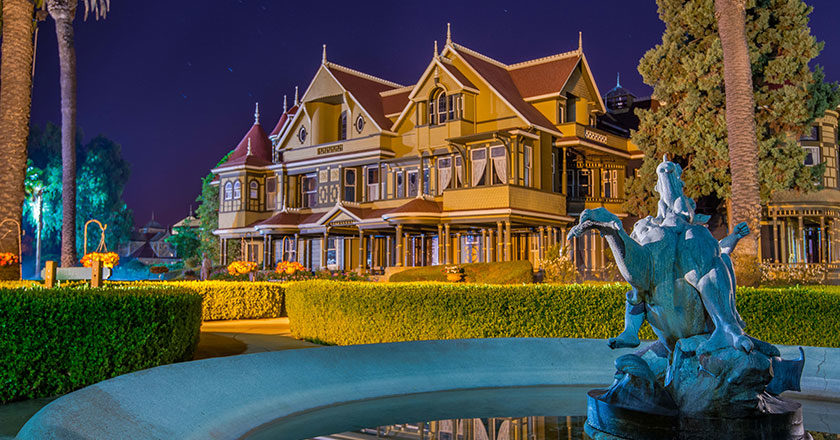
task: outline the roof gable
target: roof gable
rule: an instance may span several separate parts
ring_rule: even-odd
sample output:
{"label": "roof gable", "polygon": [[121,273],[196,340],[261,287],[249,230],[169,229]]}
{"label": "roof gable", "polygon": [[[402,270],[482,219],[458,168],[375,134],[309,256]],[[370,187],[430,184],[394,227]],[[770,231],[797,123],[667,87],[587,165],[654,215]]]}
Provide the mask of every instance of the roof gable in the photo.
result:
{"label": "roof gable", "polygon": [[271,142],[260,124],[257,120],[228,158],[228,160],[219,166],[250,165],[260,166],[264,165],[271,164],[272,157]]}
{"label": "roof gable", "polygon": [[326,68],[344,90],[348,92],[354,99],[374,121],[381,130],[389,130],[392,122],[387,118],[381,92],[402,88],[399,84],[393,83],[341,66],[329,62],[325,64]]}
{"label": "roof gable", "polygon": [[563,56],[550,57],[551,59],[540,62],[530,62],[512,66],[510,73],[512,79],[523,98],[527,98],[552,94],[560,94],[582,57],[576,52]]}

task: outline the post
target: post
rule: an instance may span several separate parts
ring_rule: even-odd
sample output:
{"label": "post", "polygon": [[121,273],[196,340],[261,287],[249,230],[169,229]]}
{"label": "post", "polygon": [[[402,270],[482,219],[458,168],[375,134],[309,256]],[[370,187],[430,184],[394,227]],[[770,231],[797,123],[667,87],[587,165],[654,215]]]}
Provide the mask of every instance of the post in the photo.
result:
{"label": "post", "polygon": [[359,264],[358,271],[360,274],[364,274],[366,269],[366,246],[364,234],[363,229],[359,229]]}
{"label": "post", "polygon": [[102,283],[102,274],[103,266],[101,260],[96,260],[92,261],[90,286],[94,288],[101,287]]}
{"label": "post", "polygon": [[488,228],[487,255],[487,262],[495,262],[495,255],[494,251],[495,247],[495,237],[493,228]]}
{"label": "post", "polygon": [[450,238],[451,237],[450,232],[450,225],[445,223],[444,227],[445,241],[444,239],[445,247],[444,251],[445,259],[444,264],[452,264],[452,252]]}
{"label": "post", "polygon": [[54,261],[46,261],[45,267],[44,272],[45,270],[44,276],[45,284],[46,288],[52,288],[55,286],[56,278],[56,273],[57,263]]}
{"label": "post", "polygon": [[567,190],[567,178],[568,180],[567,171],[567,156],[566,147],[561,148],[562,160],[561,188],[561,193],[564,197],[568,197]]}
{"label": "post", "polygon": [[827,242],[826,238],[825,217],[821,215],[820,220],[819,252],[820,262],[826,265],[828,261],[826,257]]}
{"label": "post", "polygon": [[421,233],[420,235],[421,245],[421,255],[420,259],[421,261],[420,266],[425,266],[426,264],[426,248],[425,233]]}
{"label": "post", "polygon": [[497,232],[496,255],[496,261],[499,262],[504,261],[504,239],[502,222],[498,220],[497,225]]}
{"label": "post", "polygon": [[453,247],[453,260],[454,264],[460,264],[463,260],[463,255],[462,257],[463,250],[461,238],[461,233],[459,232],[455,234],[455,244]]}
{"label": "post", "polygon": [[295,252],[294,257],[294,261],[299,262],[300,262],[300,252],[299,233],[295,233],[294,236],[294,248]]}
{"label": "post", "polygon": [[798,218],[799,250],[798,255],[798,262],[802,263],[806,262],[805,244],[806,238],[804,232],[804,221],[803,216],[799,215]]}
{"label": "post", "polygon": [[403,225],[396,225],[396,251],[397,257],[396,266],[401,267],[405,264],[403,248],[404,248],[403,231]]}
{"label": "post", "polygon": [[481,251],[479,254],[479,262],[487,262],[487,232],[486,228],[481,228]]}
{"label": "post", "polygon": [[781,226],[780,231],[780,242],[781,248],[780,255],[781,263],[788,264],[790,261],[788,254],[788,231],[787,233],[788,225],[788,221],[787,217],[783,217]]}
{"label": "post", "polygon": [[505,225],[505,261],[511,261],[511,222],[506,220]]}
{"label": "post", "polygon": [[267,270],[268,258],[269,260],[268,254],[269,250],[268,241],[268,236],[269,238],[268,234],[264,235],[263,252],[263,270]]}
{"label": "post", "polygon": [[438,264],[443,264],[445,257],[444,253],[445,247],[444,239],[443,234],[443,227],[442,223],[437,225],[438,235]]}
{"label": "post", "polygon": [[773,239],[774,259],[776,263],[781,263],[781,258],[779,253],[780,251],[780,244],[779,246],[780,237],[778,225],[778,217],[774,211],[772,218],[772,228],[773,230],[772,235]]}
{"label": "post", "polygon": [[392,260],[391,239],[390,235],[386,235],[386,267],[388,267],[392,266]]}

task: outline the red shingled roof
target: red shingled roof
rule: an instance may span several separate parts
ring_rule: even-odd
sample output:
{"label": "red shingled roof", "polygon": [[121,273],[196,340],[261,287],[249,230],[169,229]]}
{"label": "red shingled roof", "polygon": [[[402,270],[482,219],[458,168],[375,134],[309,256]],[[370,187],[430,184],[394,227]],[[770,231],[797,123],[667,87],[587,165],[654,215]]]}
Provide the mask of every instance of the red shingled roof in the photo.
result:
{"label": "red shingled roof", "polygon": [[399,88],[399,86],[387,84],[383,82],[368,78],[365,74],[340,66],[328,62],[326,65],[329,71],[341,85],[346,90],[351,93],[358,102],[383,130],[391,130],[392,122],[386,117],[382,98],[379,93]]}
{"label": "red shingled roof", "polygon": [[426,200],[421,198],[416,198],[400,206],[389,211],[388,214],[403,213],[438,213],[442,212],[442,204],[438,202]]}
{"label": "red shingled roof", "polygon": [[292,118],[296,113],[298,109],[297,104],[290,109],[286,112],[282,114],[275,127],[271,132],[270,136],[275,136],[279,134],[286,122]]}
{"label": "red shingled roof", "polygon": [[475,52],[457,44],[452,44],[456,52],[519,113],[531,124],[538,125],[544,128],[553,128],[553,123],[549,120],[533,106],[529,103],[525,102],[509,71],[502,64],[498,65],[484,59]]}
{"label": "red shingled roof", "polygon": [[510,74],[522,97],[526,98],[554,93],[559,93],[568,80],[581,58],[579,54],[566,57],[562,57],[549,61],[531,64],[529,63],[521,67],[510,68]]}
{"label": "red shingled roof", "polygon": [[[264,166],[272,163],[271,142],[262,127],[259,123],[255,123],[243,138],[225,163],[219,166],[246,165]],[[250,139],[250,155],[248,155],[249,141]]]}
{"label": "red shingled roof", "polygon": [[412,90],[410,90],[392,95],[382,96],[383,110],[385,115],[401,113],[409,101],[408,97]]}
{"label": "red shingled roof", "polygon": [[477,90],[477,87],[459,70],[453,65],[449,64],[446,62],[441,62],[441,64],[447,72],[463,85],[463,86],[472,88]]}
{"label": "red shingled roof", "polygon": [[298,213],[286,212],[282,212],[258,223],[257,226],[270,226],[289,225],[293,225],[297,226],[300,223],[302,215]]}

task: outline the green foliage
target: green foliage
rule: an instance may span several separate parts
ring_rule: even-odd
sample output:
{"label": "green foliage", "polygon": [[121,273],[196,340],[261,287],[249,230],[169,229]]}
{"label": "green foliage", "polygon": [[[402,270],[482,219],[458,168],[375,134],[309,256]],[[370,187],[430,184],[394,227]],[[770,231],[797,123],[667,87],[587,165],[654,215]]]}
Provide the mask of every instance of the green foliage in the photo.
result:
{"label": "green foliage", "polygon": [[[533,269],[531,263],[526,260],[519,261],[486,263],[472,263],[456,265],[463,270],[465,281],[471,283],[502,284],[514,284],[531,283],[533,279]],[[425,281],[446,281],[445,266],[425,266],[404,270],[391,276],[389,281],[394,282]]]}
{"label": "green foliage", "polygon": [[[178,281],[176,282],[165,282],[164,285],[185,289],[198,294],[203,298],[203,305],[202,320],[214,320],[275,318],[283,316],[284,284],[275,282],[219,281]],[[148,284],[140,281],[140,285]]]}
{"label": "green foliage", "polygon": [[[453,283],[346,283],[323,281],[305,281],[286,284],[286,305],[293,337],[340,345],[414,340],[502,337],[610,338],[619,334],[623,328],[625,293],[630,287],[620,283],[593,285],[589,284],[508,286]],[[840,347],[840,322],[833,318],[840,305],[840,293],[798,288],[743,288],[738,291],[738,309],[748,324],[747,331],[754,336],[772,343]],[[655,337],[646,323],[640,336],[646,340]]]}
{"label": "green foliage", "polygon": [[0,287],[0,321],[3,327],[3,336],[0,340],[0,402],[62,394],[121,374],[174,362],[190,360],[198,341],[201,318],[201,297],[183,288],[168,286],[112,286],[104,288],[70,287],[47,289],[40,287]]}
{"label": "green foliage", "polygon": [[[106,244],[109,250],[115,251],[121,243],[127,241],[134,223],[133,214],[123,201],[122,194],[130,172],[128,163],[121,158],[121,146],[101,135],[82,146],[82,132],[78,132],[76,141],[77,147],[77,243],[79,255],[83,250],[84,223],[94,218],[107,225]],[[40,179],[42,190],[42,247],[45,254],[58,254],[60,250],[60,238],[62,222],[62,200],[61,128],[48,122],[43,129],[33,125],[30,130],[28,152],[33,168],[41,170]],[[24,228],[33,236],[37,224],[33,203],[25,203],[24,208]],[[94,250],[98,246],[100,237],[98,228],[91,226],[88,235],[88,250]]]}
{"label": "green foliage", "polygon": [[[210,173],[202,179],[201,193],[196,199],[199,205],[196,211],[200,225],[197,233],[199,241],[198,255],[210,259],[212,265],[221,263],[219,244],[219,238],[212,233],[218,227],[218,222],[219,200],[220,197],[218,185],[211,185],[214,175]],[[233,150],[231,150],[216,164],[216,168],[227,161],[228,157],[232,154]]]}
{"label": "green foliage", "polygon": [[[626,209],[638,216],[656,212],[656,199],[653,192],[656,177],[655,168],[666,152],[684,167],[685,194],[696,199],[709,194],[723,201],[730,196],[731,182],[726,128],[722,49],[714,15],[714,0],[657,0],[660,18],[667,25],[660,44],[648,51],[640,61],[638,69],[646,83],[654,87],[653,94],[663,105],[652,111],[636,110],[641,122],[638,131],[633,133],[633,141],[645,154],[638,178],[629,179]],[[759,144],[759,176],[762,200],[766,201],[772,191],[794,188],[811,191],[825,168],[804,166],[805,153],[796,141],[812,121],[839,99],[836,85],[825,85],[821,69],[810,70],[808,64],[823,48],[810,33],[808,22],[811,10],[802,0],[753,0],[747,2],[746,27],[755,94],[757,133]]]}
{"label": "green foliage", "polygon": [[174,228],[174,233],[165,239],[166,242],[172,244],[175,248],[178,257],[184,259],[193,258],[197,256],[200,243],[198,235],[194,229],[186,226],[182,226]]}

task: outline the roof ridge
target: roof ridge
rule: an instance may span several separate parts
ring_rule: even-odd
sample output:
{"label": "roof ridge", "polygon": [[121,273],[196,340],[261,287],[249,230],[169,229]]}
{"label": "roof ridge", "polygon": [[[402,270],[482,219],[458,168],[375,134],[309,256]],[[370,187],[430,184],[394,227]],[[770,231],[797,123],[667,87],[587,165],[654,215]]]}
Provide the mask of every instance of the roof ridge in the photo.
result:
{"label": "roof ridge", "polygon": [[573,50],[548,56],[531,60],[524,61],[519,63],[512,64],[507,66],[509,70],[514,70],[519,68],[526,67],[565,58],[568,58],[572,56],[580,56],[582,53],[578,49]]}
{"label": "roof ridge", "polygon": [[468,48],[459,44],[453,42],[451,43],[453,47],[464,51],[469,54],[483,60],[496,66],[507,70],[508,66],[501,62],[490,57]]}
{"label": "roof ridge", "polygon": [[379,93],[382,97],[395,95],[406,92],[410,92],[417,85],[415,84],[416,85],[411,85],[402,87],[400,88],[388,90],[380,92]]}
{"label": "roof ridge", "polygon": [[353,75],[396,88],[402,88],[406,86],[400,84],[377,77],[348,67],[339,65],[332,62],[326,62],[325,65],[329,68],[335,68],[346,73]]}

